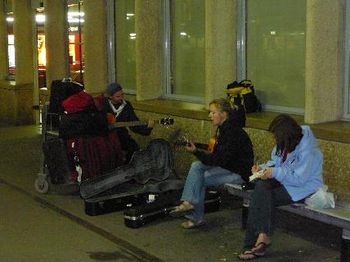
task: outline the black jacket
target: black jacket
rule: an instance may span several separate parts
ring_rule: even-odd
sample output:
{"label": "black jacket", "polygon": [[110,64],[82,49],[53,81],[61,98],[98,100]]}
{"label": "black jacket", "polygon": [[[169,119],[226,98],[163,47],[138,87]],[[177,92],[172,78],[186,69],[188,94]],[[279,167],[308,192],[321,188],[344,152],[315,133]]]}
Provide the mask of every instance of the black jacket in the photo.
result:
{"label": "black jacket", "polygon": [[243,128],[238,125],[231,117],[230,119],[226,120],[222,125],[218,127],[218,132],[217,143],[214,148],[213,153],[208,153],[204,151],[198,150],[195,151],[194,154],[203,164],[213,166],[219,166],[229,170],[240,175],[246,181],[248,181],[251,174],[251,168],[254,163],[254,159],[253,148],[252,143],[248,135]]}
{"label": "black jacket", "polygon": [[[116,119],[117,123],[120,122],[124,122],[139,121],[139,119],[136,115],[134,111],[134,109],[129,101],[126,101],[126,104],[124,108],[121,113],[120,113]],[[145,123],[145,125],[141,125],[128,127],[132,132],[142,135],[147,136],[151,134],[152,128],[148,128],[147,125],[149,123]],[[124,139],[129,139],[131,138],[126,127],[118,127],[116,130],[121,141],[122,143]],[[106,112],[107,113],[113,113],[113,112],[108,101],[108,98],[104,98],[102,102],[102,110]]]}

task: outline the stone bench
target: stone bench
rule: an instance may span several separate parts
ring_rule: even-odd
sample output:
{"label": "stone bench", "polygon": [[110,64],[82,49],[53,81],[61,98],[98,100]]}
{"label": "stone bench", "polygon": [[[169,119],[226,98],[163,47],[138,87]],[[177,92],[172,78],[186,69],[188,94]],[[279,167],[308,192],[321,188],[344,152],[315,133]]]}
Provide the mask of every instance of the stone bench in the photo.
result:
{"label": "stone bench", "polygon": [[[333,209],[315,209],[308,206],[302,203],[296,203],[284,206],[277,207],[279,209],[318,221],[341,228],[342,230],[341,255],[341,261],[350,261],[350,203],[343,202],[345,203],[336,203],[336,207]],[[252,189],[245,189],[245,187],[241,185],[233,184],[225,184],[225,188],[229,194],[243,198],[242,217],[242,227],[245,229],[248,212],[249,202],[251,198]]]}

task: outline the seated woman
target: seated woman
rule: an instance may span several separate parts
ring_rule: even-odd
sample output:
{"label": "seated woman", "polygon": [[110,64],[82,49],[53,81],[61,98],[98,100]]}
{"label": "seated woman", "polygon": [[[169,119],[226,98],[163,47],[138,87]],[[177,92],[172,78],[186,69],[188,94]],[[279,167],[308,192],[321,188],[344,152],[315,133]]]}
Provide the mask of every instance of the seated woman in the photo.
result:
{"label": "seated woman", "polygon": [[203,224],[205,193],[207,186],[218,186],[227,183],[235,183],[240,184],[249,179],[254,159],[252,145],[250,138],[241,126],[242,121],[234,122],[238,119],[234,117],[234,113],[229,103],[226,99],[215,99],[209,105],[209,117],[212,121],[212,125],[217,128],[217,139],[212,152],[200,150],[191,142],[186,146],[186,150],[194,154],[199,160],[192,163],[191,167],[188,174],[181,199],[183,202],[172,211],[171,215],[176,216],[185,214],[186,220],[181,226],[186,229],[193,228]]}
{"label": "seated woman", "polygon": [[265,255],[266,250],[271,244],[272,225],[273,215],[275,207],[301,201],[318,190],[323,184],[322,173],[323,157],[316,140],[309,126],[301,126],[291,117],[285,114],[281,114],[272,121],[269,127],[269,131],[273,134],[276,144],[271,153],[271,159],[264,165],[252,167],[252,173],[263,170],[263,176],[256,181],[254,190],[250,204],[244,247],[245,251],[237,257],[241,260],[251,260]]}

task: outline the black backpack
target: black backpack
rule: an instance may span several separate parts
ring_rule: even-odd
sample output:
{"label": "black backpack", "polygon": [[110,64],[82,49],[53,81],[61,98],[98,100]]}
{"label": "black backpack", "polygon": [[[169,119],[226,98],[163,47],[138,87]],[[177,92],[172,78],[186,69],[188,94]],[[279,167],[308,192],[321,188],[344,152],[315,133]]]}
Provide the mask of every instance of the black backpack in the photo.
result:
{"label": "black backpack", "polygon": [[243,80],[240,82],[235,81],[227,85],[226,91],[227,95],[227,97],[232,106],[244,107],[246,113],[256,112],[260,112],[262,111],[262,107],[260,102],[256,96],[254,87],[252,84],[251,80]]}
{"label": "black backpack", "polygon": [[69,80],[64,79],[62,80],[53,80],[51,84],[50,100],[48,108],[48,119],[46,119],[47,123],[54,128],[58,128],[59,124],[59,115],[63,114],[64,111],[62,103],[65,99],[74,94],[78,93],[84,89],[83,85],[77,82]]}

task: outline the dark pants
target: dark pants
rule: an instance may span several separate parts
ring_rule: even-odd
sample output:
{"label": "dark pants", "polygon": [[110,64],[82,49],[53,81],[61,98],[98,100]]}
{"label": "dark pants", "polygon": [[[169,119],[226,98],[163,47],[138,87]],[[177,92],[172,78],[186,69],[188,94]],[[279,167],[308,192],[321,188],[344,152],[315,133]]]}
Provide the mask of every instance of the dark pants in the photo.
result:
{"label": "dark pants", "polygon": [[277,180],[273,179],[267,180],[257,180],[252,196],[250,203],[249,210],[246,233],[244,245],[246,248],[250,248],[254,246],[258,236],[260,233],[264,233],[270,236],[273,232],[273,222],[275,207],[289,204],[293,202],[285,187],[280,184]]}
{"label": "dark pants", "polygon": [[125,164],[129,163],[131,159],[134,152],[140,150],[140,148],[136,141],[131,138],[127,139],[126,139],[122,141],[121,140],[121,145],[123,152],[124,150],[125,158]]}

